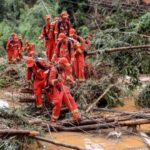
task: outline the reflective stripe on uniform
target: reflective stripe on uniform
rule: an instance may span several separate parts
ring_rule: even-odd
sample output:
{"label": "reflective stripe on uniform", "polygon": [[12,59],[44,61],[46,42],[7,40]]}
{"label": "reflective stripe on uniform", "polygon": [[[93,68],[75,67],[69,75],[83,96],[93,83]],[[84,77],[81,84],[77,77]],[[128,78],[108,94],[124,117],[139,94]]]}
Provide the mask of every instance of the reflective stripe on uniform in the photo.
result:
{"label": "reflective stripe on uniform", "polygon": [[77,113],[79,112],[78,109],[74,109],[71,113],[74,113],[72,114]]}

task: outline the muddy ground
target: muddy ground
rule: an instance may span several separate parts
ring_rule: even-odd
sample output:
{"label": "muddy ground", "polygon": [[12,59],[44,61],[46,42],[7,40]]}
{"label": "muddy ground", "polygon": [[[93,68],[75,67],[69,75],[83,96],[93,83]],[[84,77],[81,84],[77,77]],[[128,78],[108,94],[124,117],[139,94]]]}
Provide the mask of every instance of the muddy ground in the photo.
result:
{"label": "muddy ground", "polygon": [[[45,134],[45,137],[59,141],[63,143],[72,144],[72,145],[76,145],[82,148],[86,148],[88,150],[149,150],[148,146],[144,143],[143,139],[135,134],[135,135],[129,133],[132,133],[132,129],[122,128],[121,130],[119,129],[113,130],[115,129],[106,130],[102,130],[82,133],[68,132],[51,133]],[[23,105],[18,102],[17,103],[18,92],[19,92],[16,88],[16,90],[9,88],[4,90],[0,90],[0,100],[3,101],[8,102],[9,106],[15,108],[25,105],[23,103]],[[28,149],[23,149],[26,150],[69,150],[66,148],[64,148],[41,142],[41,146],[36,142],[32,143],[34,144],[29,145]],[[129,111],[135,111],[143,109],[135,105],[135,101],[133,97],[128,97],[124,99],[124,101],[125,105],[114,108],[114,109],[118,110]],[[150,124],[146,125],[141,125],[138,129],[137,133],[141,131],[147,132],[150,131]],[[112,138],[108,137],[108,133],[115,131],[121,134],[119,138]],[[147,83],[148,82],[150,78],[148,77],[142,77],[143,83]],[[137,95],[137,92],[135,92],[134,95]],[[103,115],[107,115],[104,112]]]}

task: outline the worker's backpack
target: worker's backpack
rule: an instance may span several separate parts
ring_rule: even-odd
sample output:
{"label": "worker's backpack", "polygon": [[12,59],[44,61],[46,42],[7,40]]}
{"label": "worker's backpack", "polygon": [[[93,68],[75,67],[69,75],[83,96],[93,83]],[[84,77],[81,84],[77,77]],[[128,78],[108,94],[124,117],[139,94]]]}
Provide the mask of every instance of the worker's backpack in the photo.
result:
{"label": "worker's backpack", "polygon": [[[50,87],[48,83],[51,70],[51,67],[50,69],[49,67],[48,72],[46,77],[45,88],[48,93],[53,86],[51,85]],[[57,71],[56,78],[56,80],[59,76],[59,72],[58,74],[59,70],[58,72],[58,66],[56,66],[58,65],[54,66]]]}
{"label": "worker's backpack", "polygon": [[[60,32],[60,27],[62,23],[62,20],[58,20],[58,35]],[[70,22],[66,21],[67,25],[67,29],[69,30],[69,23]],[[68,34],[69,34],[69,33],[68,32]]]}
{"label": "worker's backpack", "polygon": [[49,39],[48,34],[49,33],[51,29],[51,25],[50,24],[47,32],[46,29],[46,25],[44,25],[44,30],[45,36],[45,40],[48,40]]}
{"label": "worker's backpack", "polygon": [[[69,37],[68,42],[67,40],[69,54],[70,54],[70,53],[72,49],[71,50],[71,45],[73,42]],[[58,45],[59,50],[63,42],[61,40],[58,44]]]}

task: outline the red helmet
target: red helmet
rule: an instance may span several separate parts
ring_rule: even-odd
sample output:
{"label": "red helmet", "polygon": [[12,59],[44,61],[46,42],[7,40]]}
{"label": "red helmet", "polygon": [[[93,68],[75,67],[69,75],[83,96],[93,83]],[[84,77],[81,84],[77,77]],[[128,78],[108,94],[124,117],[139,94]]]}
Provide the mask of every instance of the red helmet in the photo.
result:
{"label": "red helmet", "polygon": [[58,41],[62,41],[61,40],[66,38],[67,37],[64,33],[60,33],[58,37]]}
{"label": "red helmet", "polygon": [[76,30],[73,28],[71,28],[69,32],[69,35],[72,36],[76,34]]}
{"label": "red helmet", "polygon": [[28,57],[26,60],[26,66],[28,67],[32,67],[34,64],[34,59],[32,57]]}
{"label": "red helmet", "polygon": [[59,20],[59,17],[55,17],[54,20],[55,21]]}
{"label": "red helmet", "polygon": [[63,64],[65,66],[70,66],[69,62],[68,62],[67,58],[63,57],[59,59],[58,62],[59,64]]}

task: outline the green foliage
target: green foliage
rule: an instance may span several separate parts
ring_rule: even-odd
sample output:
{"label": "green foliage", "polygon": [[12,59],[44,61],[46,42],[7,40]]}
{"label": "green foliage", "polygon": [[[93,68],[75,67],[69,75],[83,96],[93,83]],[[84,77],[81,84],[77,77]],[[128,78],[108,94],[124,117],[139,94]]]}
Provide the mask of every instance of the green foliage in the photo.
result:
{"label": "green foliage", "polygon": [[[2,22],[0,22],[0,35],[1,40],[0,42],[1,48],[0,46],[1,52],[0,50],[0,55],[4,55],[6,53],[4,49],[4,47],[8,38],[10,37],[11,32],[15,32],[19,35],[21,34],[23,37],[23,39],[29,39],[32,41],[30,42],[36,43],[36,50],[39,51],[44,50],[44,48],[43,43],[38,40],[39,35],[40,37],[41,29],[42,27],[45,22],[44,19],[44,17],[47,13],[40,0],[33,0],[29,2],[28,0],[24,1],[25,0],[2,0],[5,2],[4,3],[0,5],[0,9],[1,7],[3,11],[2,17],[1,15],[0,21],[2,20]],[[55,1],[46,1],[46,3],[45,4],[48,9],[49,13],[54,17],[58,15],[57,13],[58,5]]]}
{"label": "green foliage", "polygon": [[150,32],[150,12],[148,12],[146,13],[140,17],[134,20],[130,23],[130,27],[136,32],[143,33],[144,32],[148,32],[146,33]]}
{"label": "green foliage", "polygon": [[150,108],[150,84],[148,84],[142,91],[138,96],[136,100],[138,101],[136,101],[139,106],[147,108]]}

